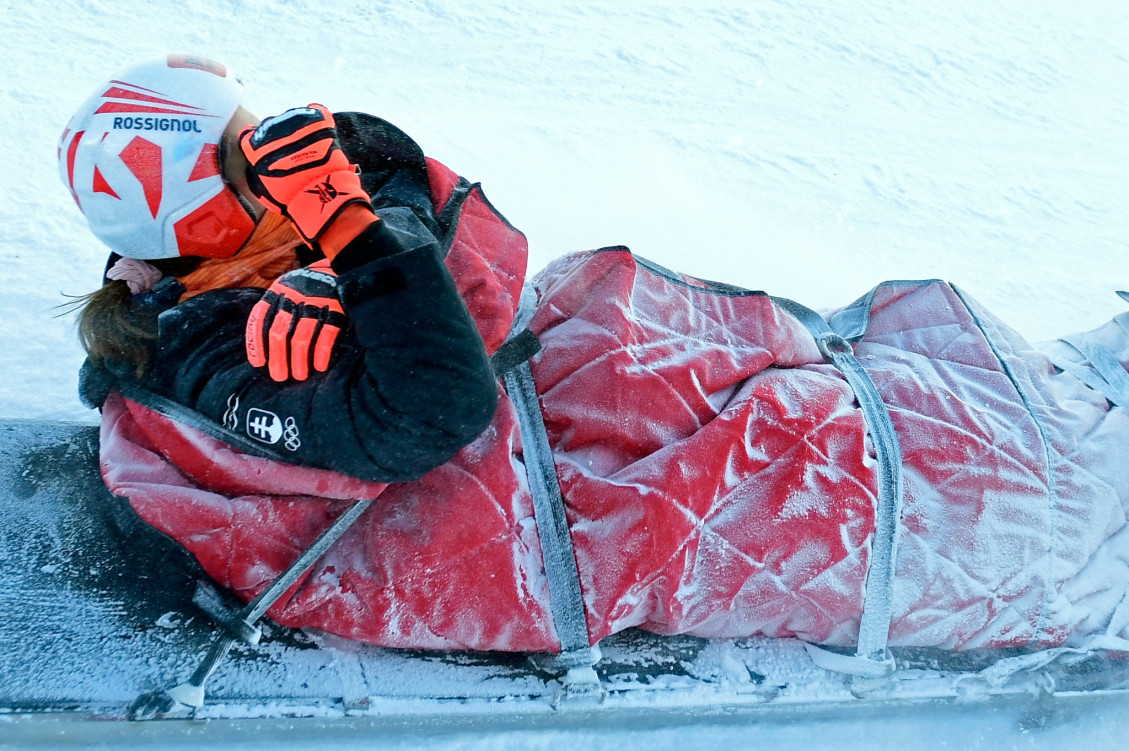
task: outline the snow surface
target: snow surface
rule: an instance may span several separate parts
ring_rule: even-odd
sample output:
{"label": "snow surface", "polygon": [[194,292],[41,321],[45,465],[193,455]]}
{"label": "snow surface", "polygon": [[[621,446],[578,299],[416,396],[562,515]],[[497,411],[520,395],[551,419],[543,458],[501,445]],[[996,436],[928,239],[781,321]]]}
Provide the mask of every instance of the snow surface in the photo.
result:
{"label": "snow surface", "polygon": [[261,116],[310,101],[379,114],[406,129],[429,153],[484,186],[492,201],[531,238],[531,271],[568,251],[621,243],[668,268],[790,297],[816,308],[846,304],[883,279],[941,277],[955,282],[1030,338],[1043,339],[1097,326],[1124,307],[1112,290],[1129,284],[1129,96],[1129,4],[1116,0],[913,3],[811,1],[485,2],[462,0],[336,2],[59,0],[51,3],[4,2],[0,18],[5,63],[0,92],[0,146],[6,162],[0,188],[0,416],[93,420],[73,394],[81,356],[68,318],[54,318],[63,293],[84,293],[98,284],[106,252],[88,231],[55,172],[55,142],[73,111],[111,72],[130,62],[174,50],[212,55],[237,70],[247,83],[246,104]]}
{"label": "snow surface", "polygon": [[[197,0],[8,2],[0,3],[5,72],[0,88],[0,148],[6,161],[0,194],[0,417],[96,420],[73,395],[81,356],[68,318],[56,318],[63,293],[86,293],[98,284],[106,252],[89,233],[56,173],[55,142],[75,107],[117,67],[175,50],[210,55],[236,69],[247,83],[246,106],[262,116],[311,101],[382,115],[411,133],[428,153],[484,186],[488,196],[531,240],[531,271],[567,251],[620,243],[667,267],[828,307],[847,303],[883,279],[941,277],[955,282],[1032,340],[1096,327],[1125,307],[1112,291],[1129,285],[1129,9],[1124,0],[895,2],[654,0],[619,2],[338,1]],[[612,735],[620,749],[685,746],[689,738],[628,726]],[[536,748],[571,740],[557,734],[514,734],[509,741]],[[1094,720],[1094,749],[1115,737],[1107,715]],[[694,741],[735,742],[742,734],[698,729]],[[827,739],[801,729],[790,743],[821,748]],[[996,747],[1031,747],[1032,737],[1016,735]],[[849,748],[873,747],[866,739],[849,739]]]}

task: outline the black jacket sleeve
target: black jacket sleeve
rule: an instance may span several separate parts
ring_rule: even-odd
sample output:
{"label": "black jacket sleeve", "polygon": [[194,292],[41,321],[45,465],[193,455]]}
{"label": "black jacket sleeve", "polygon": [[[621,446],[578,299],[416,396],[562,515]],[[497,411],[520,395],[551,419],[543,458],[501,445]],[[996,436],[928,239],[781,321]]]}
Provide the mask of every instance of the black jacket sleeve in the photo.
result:
{"label": "black jacket sleeve", "polygon": [[432,237],[440,237],[444,228],[438,226],[433,207],[424,153],[412,138],[394,125],[371,115],[354,112],[335,113],[336,128],[344,151],[351,161],[360,167],[362,186],[371,198],[374,209],[379,213],[384,209],[395,207],[409,208]]}
{"label": "black jacket sleeve", "polygon": [[350,325],[338,341],[334,362],[327,373],[313,373],[307,382],[274,383],[264,369],[251,368],[243,352],[243,322],[262,292],[255,290],[223,290],[199,295],[164,312],[160,318],[160,347],[146,381],[146,389],[200,414],[240,446],[259,446],[264,452],[289,462],[331,469],[367,480],[392,482],[416,479],[446,461],[488,426],[497,404],[497,384],[478,331],[444,264],[435,240],[409,209],[391,209],[335,258],[340,297]]}

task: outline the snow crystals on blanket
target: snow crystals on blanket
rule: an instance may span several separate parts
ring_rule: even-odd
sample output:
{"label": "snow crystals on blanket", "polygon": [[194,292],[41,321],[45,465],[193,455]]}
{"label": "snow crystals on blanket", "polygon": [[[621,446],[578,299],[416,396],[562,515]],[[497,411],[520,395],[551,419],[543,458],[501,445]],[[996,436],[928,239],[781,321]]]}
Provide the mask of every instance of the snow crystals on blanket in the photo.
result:
{"label": "snow crystals on blanket", "polygon": [[[821,355],[807,330],[765,295],[681,276],[638,259],[621,247],[563,257],[533,280],[540,299],[531,326],[544,347],[531,364],[565,502],[593,642],[628,627],[712,637],[791,636],[822,644],[852,645],[858,637],[875,511],[876,464],[862,413],[844,379]],[[891,643],[956,649],[1077,643],[1094,634],[1122,635],[1129,618],[1123,611],[1129,541],[1124,506],[1129,480],[1122,458],[1129,421],[955,289],[941,281],[883,284],[863,301],[870,324],[854,348],[889,409],[903,450],[904,500],[898,544]],[[504,395],[492,426],[451,462],[415,482],[389,486],[362,519],[270,613],[278,621],[393,647],[553,651],[558,649],[514,409]],[[250,598],[338,513],[326,498],[350,497],[339,488],[323,498],[257,494],[227,499],[230,483],[216,476],[156,475],[129,458],[162,444],[160,421],[128,407],[103,436],[108,482],[153,523],[182,541],[221,583]],[[191,447],[178,453],[251,461],[184,427],[163,427]]]}

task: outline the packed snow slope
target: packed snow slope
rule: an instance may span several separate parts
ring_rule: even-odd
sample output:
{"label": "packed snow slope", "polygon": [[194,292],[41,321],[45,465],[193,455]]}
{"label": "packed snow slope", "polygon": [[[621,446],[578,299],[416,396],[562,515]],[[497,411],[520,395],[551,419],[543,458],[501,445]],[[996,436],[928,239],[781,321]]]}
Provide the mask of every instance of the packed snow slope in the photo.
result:
{"label": "packed snow slope", "polygon": [[469,0],[325,2],[61,0],[50,4],[4,2],[0,20],[6,66],[0,88],[3,177],[0,181],[0,416],[93,420],[73,394],[81,355],[68,317],[56,318],[63,295],[93,290],[106,257],[57,179],[55,142],[75,107],[114,70],[134,60],[176,51],[211,55],[239,71],[247,85],[245,104],[262,116],[311,101],[382,115],[411,133],[427,152],[484,186],[489,197],[530,239],[532,272],[564,252],[620,243],[669,268],[794,298],[816,308],[845,304],[883,279],[941,277],[955,282],[1031,339],[1095,327],[1125,306],[1111,291],[1129,285],[1129,77],[1129,6],[1119,0],[919,3],[817,0],[486,3]]}

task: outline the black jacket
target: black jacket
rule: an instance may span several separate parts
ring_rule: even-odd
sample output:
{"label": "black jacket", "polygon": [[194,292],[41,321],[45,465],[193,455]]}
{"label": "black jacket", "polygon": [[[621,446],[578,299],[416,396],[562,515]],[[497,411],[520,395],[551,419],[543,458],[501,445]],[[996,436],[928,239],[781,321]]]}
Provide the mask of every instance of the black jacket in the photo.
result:
{"label": "black jacket", "polygon": [[445,266],[440,242],[450,229],[435,218],[422,151],[407,135],[384,121],[366,115],[347,113],[335,116],[343,148],[362,171],[362,181],[381,220],[357,237],[331,263],[338,276],[339,295],[349,323],[338,339],[330,371],[311,374],[307,381],[278,383],[246,361],[243,330],[251,307],[263,296],[260,289],[214,290],[173,305],[159,315],[159,336],[145,377],[136,380],[112,363],[99,370],[87,363],[79,387],[86,402],[100,405],[111,387],[151,408],[206,431],[237,448],[292,463],[330,469],[369,481],[412,481],[447,460],[488,426],[496,406],[497,384],[478,331]]}

